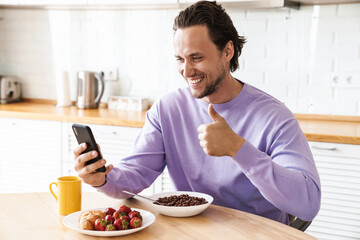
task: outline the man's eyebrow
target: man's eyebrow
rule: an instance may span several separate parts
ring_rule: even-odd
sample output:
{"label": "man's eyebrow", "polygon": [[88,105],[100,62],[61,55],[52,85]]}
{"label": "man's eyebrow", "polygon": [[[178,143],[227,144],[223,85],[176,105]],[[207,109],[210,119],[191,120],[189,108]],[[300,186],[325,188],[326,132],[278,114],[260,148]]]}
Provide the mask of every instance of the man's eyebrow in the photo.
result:
{"label": "man's eyebrow", "polygon": [[196,52],[189,55],[190,56],[202,55],[201,54],[200,52]]}
{"label": "man's eyebrow", "polygon": [[[190,57],[200,55],[202,54],[199,52],[194,52],[196,53],[192,53],[189,55]],[[175,55],[175,58],[183,58],[181,56],[177,55]]]}

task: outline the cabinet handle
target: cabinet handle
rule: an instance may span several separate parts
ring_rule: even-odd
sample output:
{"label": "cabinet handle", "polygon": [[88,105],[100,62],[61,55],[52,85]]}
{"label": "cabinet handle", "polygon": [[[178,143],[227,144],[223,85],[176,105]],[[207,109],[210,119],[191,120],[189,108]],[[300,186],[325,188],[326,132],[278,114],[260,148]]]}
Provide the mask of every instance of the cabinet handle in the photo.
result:
{"label": "cabinet handle", "polygon": [[338,149],[335,147],[328,147],[330,148],[315,146],[311,146],[312,149],[321,150],[335,151]]}

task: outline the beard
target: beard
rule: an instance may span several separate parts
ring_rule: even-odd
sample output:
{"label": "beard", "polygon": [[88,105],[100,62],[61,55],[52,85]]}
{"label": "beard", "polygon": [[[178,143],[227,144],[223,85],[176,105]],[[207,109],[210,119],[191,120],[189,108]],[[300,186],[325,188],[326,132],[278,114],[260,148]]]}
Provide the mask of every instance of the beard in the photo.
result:
{"label": "beard", "polygon": [[193,97],[200,99],[208,96],[214,93],[221,85],[224,79],[226,74],[225,69],[223,66],[220,70],[220,73],[214,81],[207,84],[203,92],[200,92],[198,93],[190,88],[192,93]]}

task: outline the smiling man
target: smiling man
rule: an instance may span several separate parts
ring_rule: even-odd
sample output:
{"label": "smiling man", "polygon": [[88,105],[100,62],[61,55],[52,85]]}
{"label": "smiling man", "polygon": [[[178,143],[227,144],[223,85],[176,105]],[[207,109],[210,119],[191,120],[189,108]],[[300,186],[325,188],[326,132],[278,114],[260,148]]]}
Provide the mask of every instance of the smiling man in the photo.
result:
{"label": "smiling man", "polygon": [[321,193],[319,178],[310,149],[295,117],[281,102],[244,81],[236,79],[230,74],[238,68],[238,61],[245,39],[239,36],[230,18],[223,8],[215,2],[202,1],[196,3],[179,13],[174,22],[174,47],[178,70],[189,86],[171,93],[156,101],[147,113],[145,125],[135,143],[133,153],[122,161],[115,167],[109,164],[105,173],[93,172],[98,168],[105,165],[105,159],[85,167],[85,162],[97,156],[92,152],[81,154],[87,146],[79,145],[74,151],[76,160],[75,167],[83,181],[95,187],[101,192],[116,198],[129,198],[122,190],[138,193],[152,184],[167,166],[171,178],[177,190],[202,192],[213,196],[215,204],[245,211],[285,223],[289,222],[288,213],[304,220],[312,220],[319,210]]}

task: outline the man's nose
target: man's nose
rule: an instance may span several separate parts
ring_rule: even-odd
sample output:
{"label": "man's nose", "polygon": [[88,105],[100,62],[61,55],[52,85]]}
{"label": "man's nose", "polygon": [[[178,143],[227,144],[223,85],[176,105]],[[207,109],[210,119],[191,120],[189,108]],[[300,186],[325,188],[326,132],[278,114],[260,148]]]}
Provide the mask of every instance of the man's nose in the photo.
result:
{"label": "man's nose", "polygon": [[183,77],[186,78],[193,75],[193,66],[191,62],[187,61],[185,61],[183,67]]}

